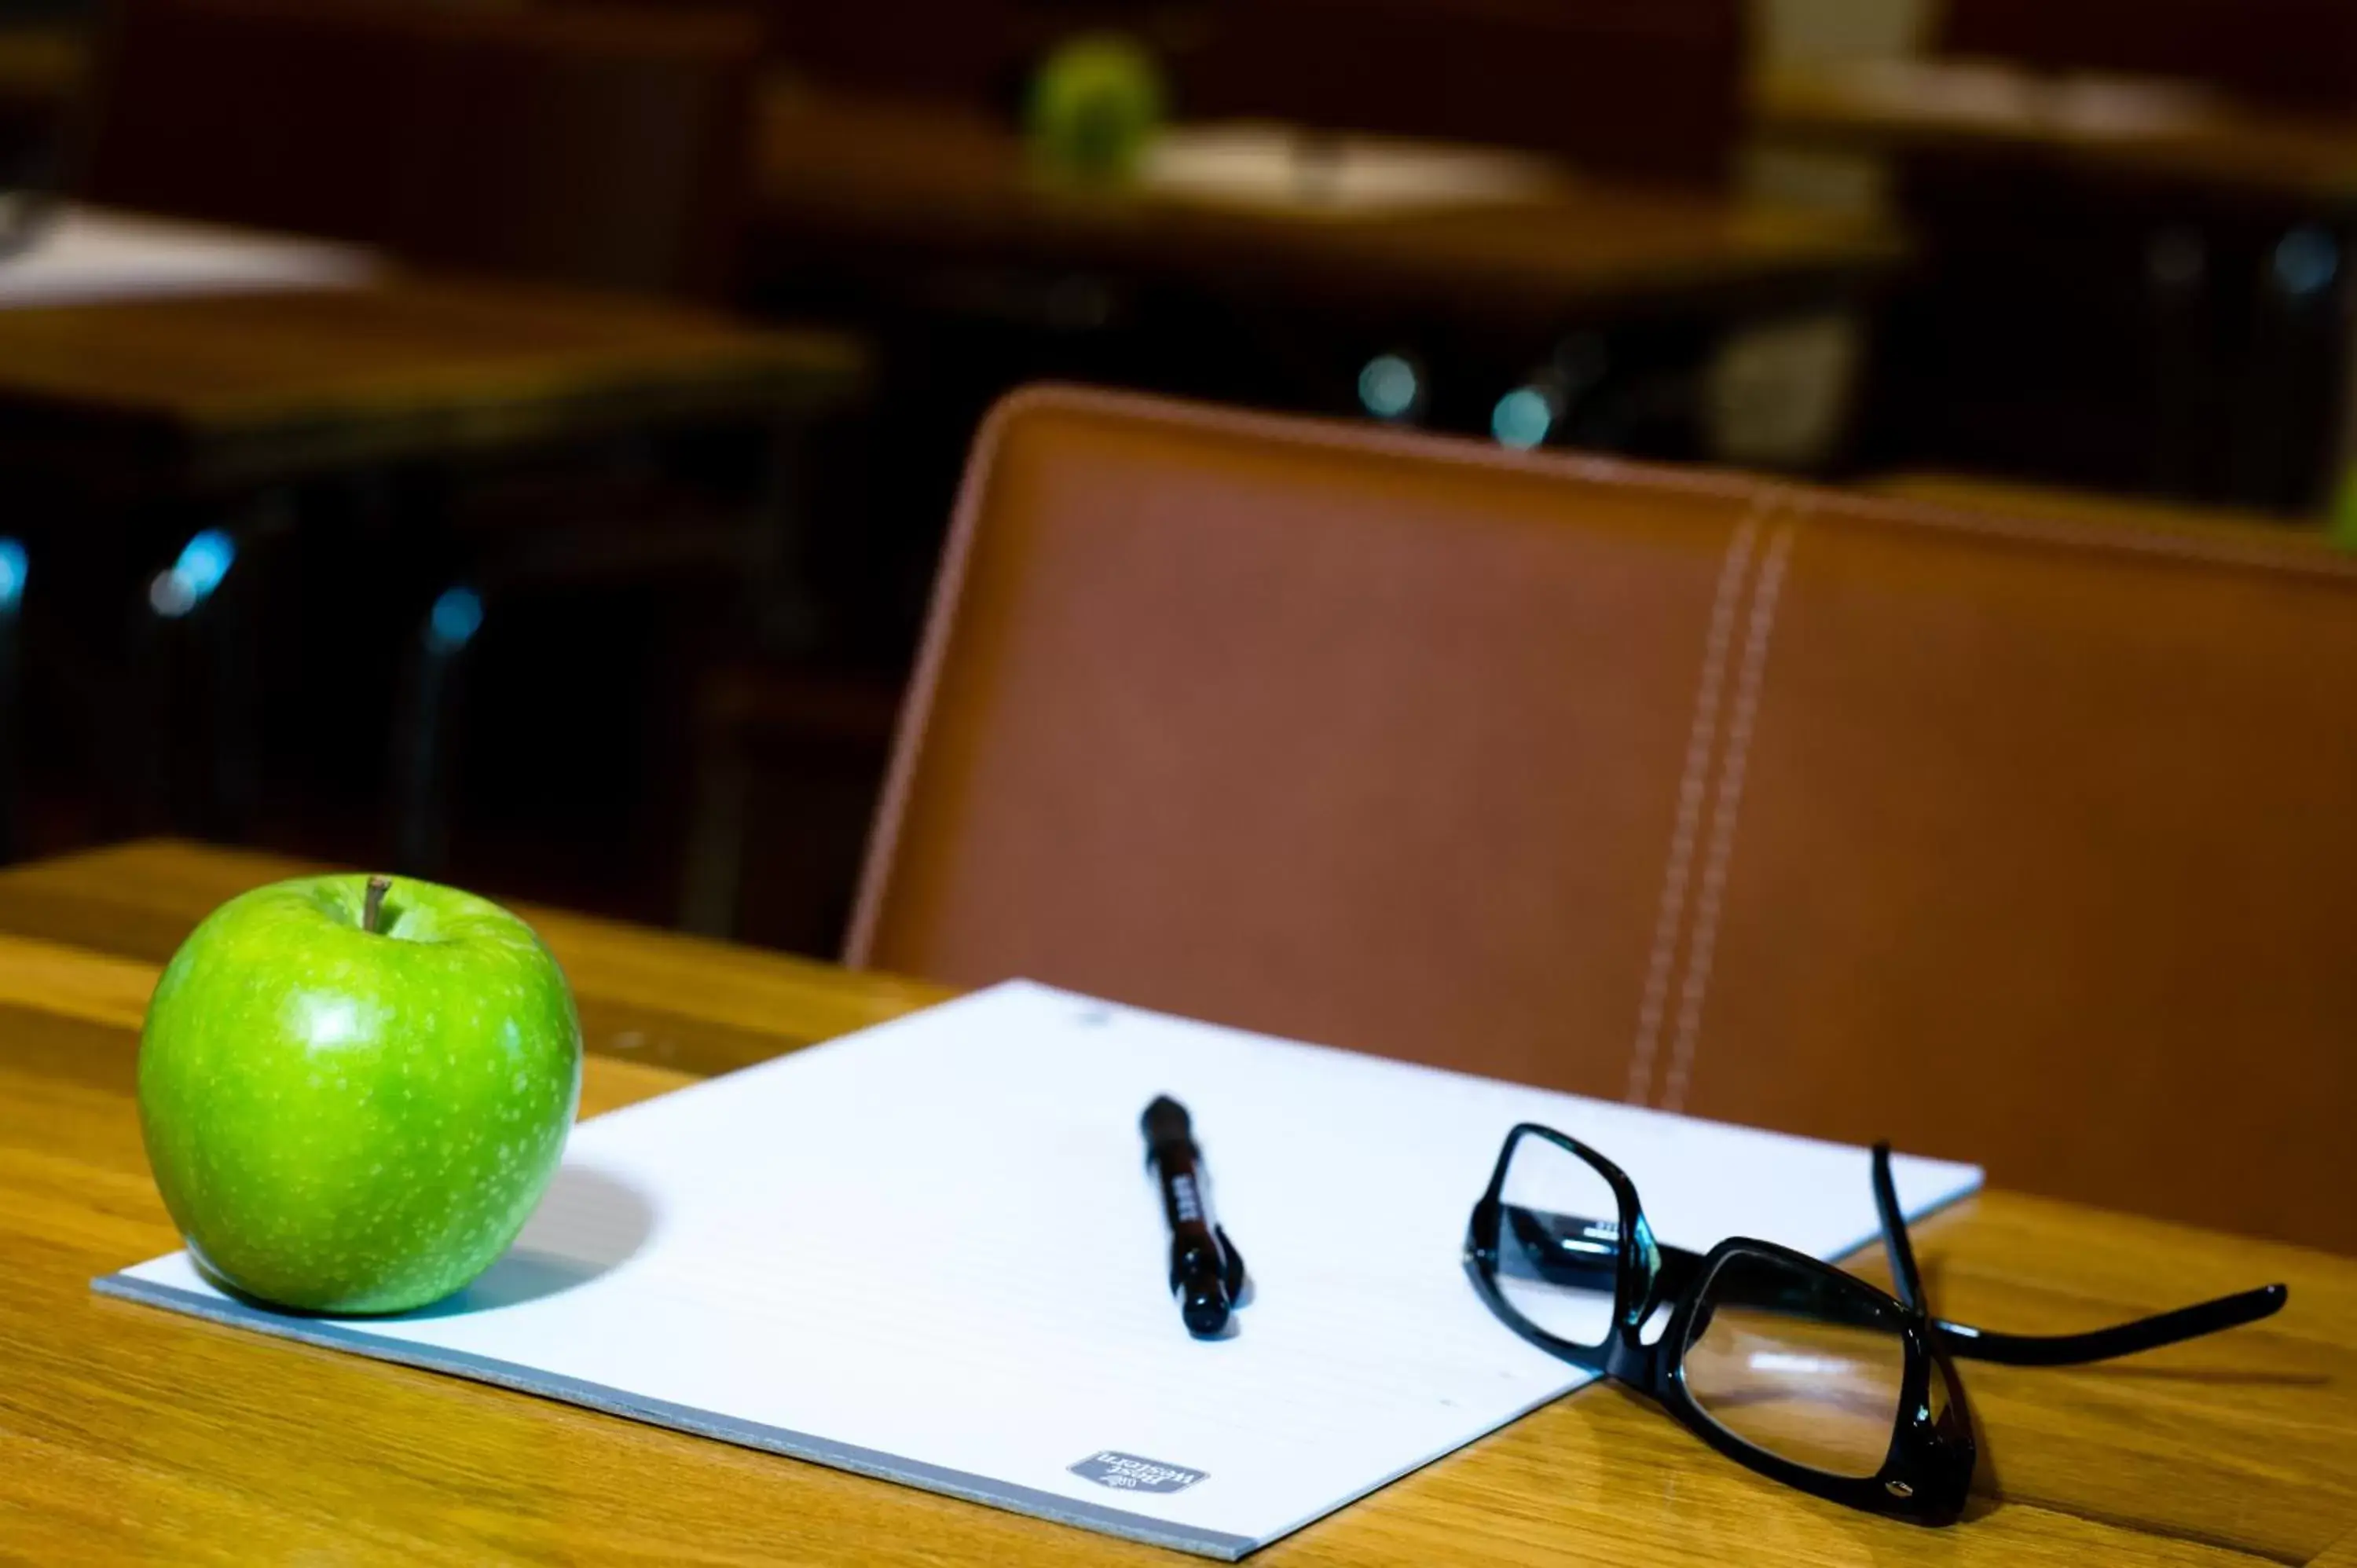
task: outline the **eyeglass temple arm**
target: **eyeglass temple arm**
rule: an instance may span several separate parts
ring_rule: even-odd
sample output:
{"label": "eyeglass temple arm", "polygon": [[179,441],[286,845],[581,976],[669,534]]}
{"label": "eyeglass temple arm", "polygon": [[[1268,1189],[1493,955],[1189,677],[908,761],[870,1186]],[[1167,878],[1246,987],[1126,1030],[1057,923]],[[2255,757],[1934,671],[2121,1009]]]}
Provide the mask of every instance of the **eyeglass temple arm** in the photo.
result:
{"label": "eyeglass temple arm", "polygon": [[2262,1320],[2278,1311],[2287,1299],[2287,1287],[2276,1283],[2101,1329],[2069,1335],[2034,1336],[2005,1334],[1942,1320],[1932,1323],[1945,1348],[1958,1357],[2007,1365],[2050,1367],[2090,1363],[2135,1354]]}
{"label": "eyeglass temple arm", "polygon": [[[2058,1336],[2009,1335],[1937,1319],[1931,1325],[1953,1355],[1994,1363],[2029,1366],[2057,1366],[2089,1363],[2138,1353],[2260,1320],[2278,1311],[2287,1298],[2287,1288],[2278,1283],[2097,1330]],[[1889,1144],[1878,1142],[1873,1151],[1873,1186],[1898,1297],[1907,1305],[1923,1311],[1923,1292],[1903,1212],[1900,1208],[1891,1173]]]}
{"label": "eyeglass temple arm", "polygon": [[[2287,1287],[2277,1283],[2098,1330],[2059,1336],[2011,1335],[1942,1319],[1927,1319],[1944,1348],[1956,1357],[2000,1364],[2029,1366],[2077,1365],[2127,1356],[2245,1325],[2274,1315],[2287,1301]],[[1501,1264],[1512,1273],[1519,1263],[1554,1283],[1605,1291],[1613,1288],[1618,1262],[1618,1245],[1604,1243],[1580,1255],[1513,1253],[1501,1249]],[[1681,1293],[1703,1260],[1695,1254],[1663,1245],[1659,1250],[1662,1270],[1656,1294],[1668,1299]],[[1757,1298],[1745,1305],[1842,1321],[1845,1297],[1831,1304],[1809,1296],[1788,1303]],[[1902,1223],[1886,1227],[1886,1247],[1894,1233],[1899,1240],[1893,1276],[1912,1278],[1917,1299],[1921,1299],[1920,1278]],[[1506,1219],[1545,1229],[1586,1226],[1588,1221],[1505,1205]],[[1861,1326],[1875,1321],[1869,1311],[1856,1319]]]}
{"label": "eyeglass temple arm", "polygon": [[1872,1170],[1873,1187],[1885,1249],[1894,1283],[1894,1294],[1906,1306],[1919,1313],[1925,1311],[1922,1283],[1892,1175],[1890,1144],[1886,1141],[1873,1145]]}
{"label": "eyeglass temple arm", "polygon": [[[1508,1273],[1534,1273],[1553,1283],[1610,1292],[1617,1283],[1620,1249],[1618,1240],[1597,1235],[1600,1223],[1587,1217],[1565,1215],[1519,1205],[1501,1204],[1501,1240],[1512,1238],[1523,1243],[1519,1251],[1501,1247],[1501,1269]],[[1701,1267],[1703,1257],[1678,1248],[1656,1245],[1659,1270],[1654,1294],[1666,1299],[1683,1291]],[[1562,1244],[1566,1236],[1579,1238],[1576,1247]]]}

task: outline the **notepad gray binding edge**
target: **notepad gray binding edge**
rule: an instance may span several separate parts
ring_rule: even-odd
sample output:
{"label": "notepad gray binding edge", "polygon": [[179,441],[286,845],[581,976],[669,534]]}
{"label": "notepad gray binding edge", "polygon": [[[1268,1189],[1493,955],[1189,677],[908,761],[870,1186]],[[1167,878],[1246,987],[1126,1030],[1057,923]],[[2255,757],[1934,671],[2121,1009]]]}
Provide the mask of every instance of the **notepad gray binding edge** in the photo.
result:
{"label": "notepad gray binding edge", "polygon": [[640,1396],[606,1385],[534,1370],[497,1359],[393,1339],[328,1319],[292,1317],[267,1312],[230,1298],[206,1295],[117,1273],[91,1280],[95,1293],[285,1338],[467,1379],[1029,1516],[1227,1562],[1236,1562],[1266,1541],[1254,1538],[1186,1526],[793,1431]]}

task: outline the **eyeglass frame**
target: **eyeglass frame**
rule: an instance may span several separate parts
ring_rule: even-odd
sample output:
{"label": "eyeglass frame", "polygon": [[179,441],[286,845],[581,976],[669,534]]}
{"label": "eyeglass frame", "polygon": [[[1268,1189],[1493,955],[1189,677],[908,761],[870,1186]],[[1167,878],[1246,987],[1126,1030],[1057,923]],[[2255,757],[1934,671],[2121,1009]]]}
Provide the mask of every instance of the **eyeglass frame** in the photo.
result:
{"label": "eyeglass frame", "polygon": [[[1978,1455],[1969,1404],[1952,1356],[2021,1366],[2065,1366],[2128,1355],[2258,1320],[2281,1309],[2288,1292],[2281,1283],[2083,1334],[2020,1337],[1932,1317],[1891,1172],[1889,1143],[1872,1148],[1872,1178],[1880,1229],[1896,1294],[1795,1249],[1755,1238],[1731,1236],[1703,1255],[1656,1242],[1632,1182],[1614,1163],[1577,1139],[1538,1123],[1523,1122],[1507,1133],[1487,1188],[1469,1219],[1463,1263],[1475,1290],[1503,1324],[1543,1350],[1644,1393],[1720,1454],[1783,1485],[1846,1506],[1931,1526],[1953,1523],[1964,1509]],[[1684,1361],[1696,1313],[1727,1260],[1746,1256],[1764,1260],[1860,1304],[1872,1321],[1853,1326],[1892,1328],[1904,1345],[1903,1369],[1890,1445],[1874,1475],[1856,1477],[1810,1466],[1747,1441],[1712,1417],[1687,1388]],[[1496,1283],[1499,1240],[1506,1211],[1503,1186],[1520,1143],[1539,1136],[1583,1161],[1605,1180],[1619,1209],[1613,1243],[1614,1298],[1610,1329],[1603,1345],[1587,1347],[1543,1329],[1504,1299]],[[1670,1315],[1661,1333],[1648,1344],[1643,1328],[1666,1305]],[[1929,1395],[1933,1375],[1942,1378],[1946,1402],[1935,1411]]]}

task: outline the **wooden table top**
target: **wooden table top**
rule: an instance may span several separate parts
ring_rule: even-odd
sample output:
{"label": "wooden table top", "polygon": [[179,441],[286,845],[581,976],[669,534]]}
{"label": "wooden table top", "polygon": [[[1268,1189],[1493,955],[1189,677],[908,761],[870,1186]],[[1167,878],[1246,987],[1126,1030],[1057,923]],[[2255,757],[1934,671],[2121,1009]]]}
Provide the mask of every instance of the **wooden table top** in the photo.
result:
{"label": "wooden table top", "polygon": [[2357,199],[2357,120],[2301,117],[2201,96],[2175,83],[2046,78],[1975,61],[1871,60],[1795,64],[1767,70],[1754,82],[1752,111],[1757,127],[1781,141],[1837,145],[1867,150],[1971,152],[2071,168],[2336,208]]}
{"label": "wooden table top", "polygon": [[458,281],[389,271],[357,287],[193,295],[0,312],[0,464],[156,468],[184,483],[232,482],[422,456],[436,457],[672,423],[802,412],[842,401],[866,373],[857,342],[834,333],[755,328],[716,312],[663,302],[533,285]]}
{"label": "wooden table top", "polygon": [[960,108],[776,85],[763,95],[757,140],[756,190],[762,220],[784,247],[842,246],[885,255],[931,254],[967,261],[1102,268],[1229,288],[1249,286],[1327,307],[1343,302],[1555,320],[1649,309],[1751,307],[1783,301],[1815,303],[1878,279],[1905,253],[1897,231],[1877,221],[1679,191],[1603,184],[1572,176],[1548,193],[1485,205],[1353,215],[1232,204],[1144,189],[1077,188],[1040,175],[1017,135],[983,114]]}
{"label": "wooden table top", "polygon": [[[159,956],[211,901],[287,864],[156,843],[0,874],[0,1542],[31,1561],[587,1561],[1075,1563],[1184,1562],[1166,1552],[471,1383],[272,1340],[91,1294],[90,1278],[177,1246],[145,1166],[133,1101],[136,1023]],[[1775,1487],[1724,1462],[1634,1397],[1606,1387],[1577,1392],[1269,1549],[1254,1562],[1304,1563],[2008,1564],[2357,1565],[2357,1262],[1993,1192],[1933,1219],[1918,1234],[1932,1294],[1943,1313],[1991,1326],[2058,1332],[2279,1278],[2292,1286],[2287,1310],[2257,1327],[2104,1368],[2052,1371],[1967,1366],[1984,1449],[1980,1500],[1962,1525],[1938,1532],[1851,1514]],[[593,1015],[584,1113],[625,1104],[694,1080],[615,1033],[633,1015],[699,1067],[785,1050],[925,1003],[935,989],[533,910]]]}

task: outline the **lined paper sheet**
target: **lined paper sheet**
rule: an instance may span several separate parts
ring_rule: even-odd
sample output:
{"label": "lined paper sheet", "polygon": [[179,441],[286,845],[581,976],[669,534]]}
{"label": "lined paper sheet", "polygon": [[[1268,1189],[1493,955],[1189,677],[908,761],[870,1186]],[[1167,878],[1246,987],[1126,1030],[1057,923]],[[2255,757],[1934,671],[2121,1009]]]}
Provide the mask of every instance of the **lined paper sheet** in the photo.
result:
{"label": "lined paper sheet", "polygon": [[[1110,1532],[1232,1560],[1577,1387],[1586,1376],[1521,1341],[1480,1304],[1459,1266],[1464,1226],[1508,1128],[1535,1119],[1594,1144],[1630,1172],[1662,1240],[1699,1249],[1740,1232],[1834,1257],[1877,1234],[1866,1153],[1254,1036],[1014,983],[591,1121],[576,1129],[558,1181],[510,1256],[451,1303],[394,1318],[328,1320],[272,1315],[221,1295],[178,1253],[96,1282],[102,1291],[507,1385]],[[1173,1093],[1192,1112],[1221,1218],[1250,1262],[1255,1294],[1232,1338],[1190,1339],[1166,1290],[1167,1240],[1136,1121],[1157,1092]],[[1910,1214],[1927,1212],[1978,1186],[1972,1167],[1902,1158],[1895,1174]]]}

